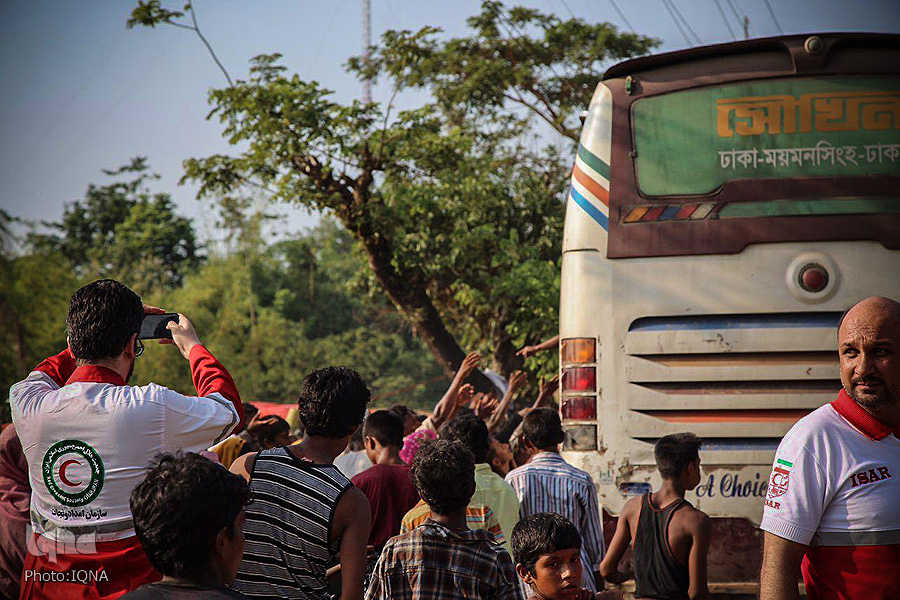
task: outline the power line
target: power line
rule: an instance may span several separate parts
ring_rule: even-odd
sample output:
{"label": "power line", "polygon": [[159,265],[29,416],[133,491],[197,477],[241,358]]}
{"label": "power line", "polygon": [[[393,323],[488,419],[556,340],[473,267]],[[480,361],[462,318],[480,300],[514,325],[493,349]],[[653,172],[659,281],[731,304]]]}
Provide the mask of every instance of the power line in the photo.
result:
{"label": "power line", "polygon": [[635,30],[634,28],[625,16],[623,12],[619,7],[615,0],[610,0],[611,4],[622,20],[628,27],[633,33]]}
{"label": "power line", "polygon": [[763,0],[770,14],[772,19],[776,26],[776,27],[780,34],[785,34],[779,22],[769,1],[770,0]]}
{"label": "power line", "polygon": [[719,0],[714,0],[716,6],[732,38],[737,38],[737,37],[733,29],[728,20]]}
{"label": "power line", "polygon": [[686,19],[680,11],[675,3],[675,0],[668,0],[674,10],[685,26],[690,32],[693,36],[698,44],[702,44],[703,42],[699,37]]}
{"label": "power line", "polygon": [[743,27],[743,19],[741,15],[739,10],[737,9],[733,0],[727,0],[727,1],[732,12],[739,25]]}
{"label": "power line", "polygon": [[667,0],[662,0],[664,5],[669,13],[673,21],[683,36],[686,42],[690,46],[694,45],[689,38],[686,32],[676,17]]}
{"label": "power line", "polygon": [[573,19],[577,17],[576,16],[565,0],[560,0],[561,3],[566,9],[569,12]]}
{"label": "power line", "polygon": [[663,2],[672,19],[690,47],[696,45],[694,41],[692,41],[688,35],[687,30],[689,30],[694,37],[697,43],[702,43],[699,38],[678,10],[677,6],[675,6],[673,0],[663,0]]}

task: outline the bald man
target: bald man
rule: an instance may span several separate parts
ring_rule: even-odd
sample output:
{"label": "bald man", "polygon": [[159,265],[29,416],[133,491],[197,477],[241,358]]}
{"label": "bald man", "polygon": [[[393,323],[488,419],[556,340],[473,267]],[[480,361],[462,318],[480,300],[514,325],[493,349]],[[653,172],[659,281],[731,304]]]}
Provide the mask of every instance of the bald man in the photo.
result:
{"label": "bald man", "polygon": [[838,339],[842,386],[837,399],[796,422],[777,449],[760,528],[764,531],[764,552],[761,576],[761,600],[799,599],[797,574],[801,571],[809,600],[864,598],[868,600],[900,599],[900,411],[900,302],[886,298],[874,297],[863,300],[846,313],[839,327]]}

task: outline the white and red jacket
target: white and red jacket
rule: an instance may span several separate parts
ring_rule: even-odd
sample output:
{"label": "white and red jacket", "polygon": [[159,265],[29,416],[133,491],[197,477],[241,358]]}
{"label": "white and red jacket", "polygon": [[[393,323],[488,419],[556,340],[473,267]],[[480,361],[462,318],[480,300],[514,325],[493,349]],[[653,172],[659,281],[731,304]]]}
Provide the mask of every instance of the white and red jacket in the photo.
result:
{"label": "white and red jacket", "polygon": [[841,390],[838,399],[798,421],[783,439],[777,450],[760,527],[765,531],[809,547],[802,564],[802,572],[809,600],[864,598],[868,600],[900,599],[900,438],[900,430],[895,431],[877,420]]}
{"label": "white and red jacket", "polygon": [[[141,577],[140,569],[148,566],[135,534],[129,504],[130,492],[143,478],[154,455],[178,450],[200,452],[238,429],[243,417],[240,398],[230,374],[201,344],[191,350],[189,363],[198,396],[192,398],[158,385],[127,386],[117,372],[97,365],[77,367],[68,349],[40,363],[27,378],[11,387],[10,400],[14,422],[28,462],[32,492],[31,509],[32,525],[37,536],[25,567],[52,571],[104,567],[110,584],[117,578],[129,579],[121,593],[133,589],[134,579],[159,579],[152,570]],[[35,588],[24,578],[23,595],[51,598],[73,593],[57,582]],[[74,586],[85,591],[84,598],[116,598],[120,590],[96,584]]]}

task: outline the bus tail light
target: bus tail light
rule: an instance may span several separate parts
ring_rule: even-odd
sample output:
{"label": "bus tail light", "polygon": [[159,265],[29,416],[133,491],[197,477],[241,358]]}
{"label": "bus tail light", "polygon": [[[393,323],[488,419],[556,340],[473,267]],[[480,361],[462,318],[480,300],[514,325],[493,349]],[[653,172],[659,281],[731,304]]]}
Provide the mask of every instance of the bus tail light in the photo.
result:
{"label": "bus tail light", "polygon": [[574,392],[586,392],[588,393],[596,391],[596,368],[592,366],[590,367],[581,367],[567,368],[563,369],[561,389],[563,394]]}
{"label": "bus tail light", "polygon": [[564,398],[561,407],[561,415],[563,420],[592,420],[596,419],[596,396],[574,396],[572,397]]}
{"label": "bus tail light", "polygon": [[560,350],[561,362],[564,364],[584,364],[596,362],[596,343],[594,338],[573,338],[562,340]]}

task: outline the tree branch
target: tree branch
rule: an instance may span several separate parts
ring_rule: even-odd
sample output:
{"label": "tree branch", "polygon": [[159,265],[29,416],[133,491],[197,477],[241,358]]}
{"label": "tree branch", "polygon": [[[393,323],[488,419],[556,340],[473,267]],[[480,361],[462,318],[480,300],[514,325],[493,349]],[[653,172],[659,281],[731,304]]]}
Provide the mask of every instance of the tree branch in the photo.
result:
{"label": "tree branch", "polygon": [[197,34],[208,50],[213,59],[224,75],[230,87],[234,87],[234,84],[229,74],[219,59],[211,46],[200,30],[197,20],[194,7],[194,2],[191,2],[188,6],[191,15],[194,30]]}

